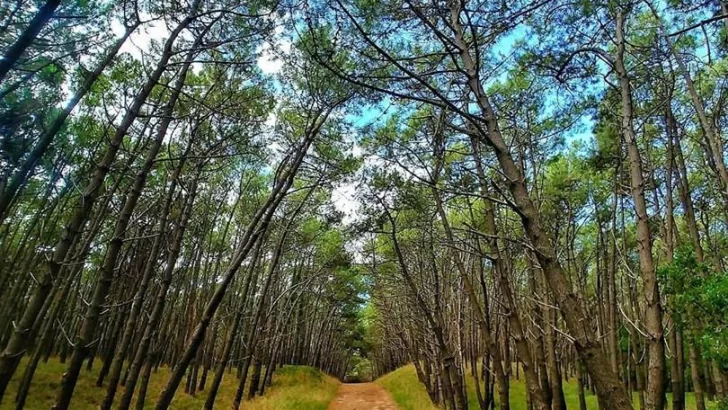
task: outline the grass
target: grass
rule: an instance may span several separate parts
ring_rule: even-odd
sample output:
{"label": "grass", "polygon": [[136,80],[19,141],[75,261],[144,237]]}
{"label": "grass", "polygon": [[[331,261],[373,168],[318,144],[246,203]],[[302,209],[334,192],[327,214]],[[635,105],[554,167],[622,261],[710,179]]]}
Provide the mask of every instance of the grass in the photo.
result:
{"label": "grass", "polygon": [[374,383],[379,385],[389,392],[401,410],[437,410],[437,407],[433,405],[424,387],[418,380],[414,366],[410,364],[387,374],[377,379]]}
{"label": "grass", "polygon": [[[339,385],[337,380],[313,368],[302,366],[285,366],[276,371],[271,388],[267,389],[265,395],[244,404],[245,410],[325,410],[335,395]],[[65,365],[54,359],[47,363],[39,365],[32,383],[25,408],[30,410],[50,408],[54,401]],[[83,371],[75,390],[70,408],[82,410],[97,409],[105,394],[106,386],[99,388],[94,385],[101,363],[97,362],[91,372]],[[184,386],[180,386],[170,408],[177,410],[198,410],[203,407],[207,395],[206,391],[200,392],[194,396],[184,393]],[[225,374],[217,397],[215,408],[230,409],[238,382],[234,374]],[[169,375],[169,368],[161,368],[158,372],[152,374],[145,409],[153,409],[155,402]],[[20,377],[24,368],[22,364],[12,381],[1,405],[0,410],[14,409],[14,399]],[[122,387],[116,395],[117,401],[121,396]],[[211,373],[208,378],[208,387],[212,377]]]}
{"label": "grass", "polygon": [[[414,366],[410,364],[381,377],[374,382],[389,391],[401,410],[437,410],[437,407],[432,404],[424,387],[418,380]],[[510,398],[511,410],[527,410],[526,395],[526,389],[523,379],[511,381],[509,394]],[[571,379],[563,385],[565,398],[569,409],[579,409],[578,394],[578,387],[575,380]],[[466,379],[469,407],[471,409],[479,409],[473,377],[468,373]],[[588,409],[593,410],[599,409],[596,396],[587,390],[585,399]],[[686,393],[686,410],[695,410],[695,401],[693,393]],[[639,409],[638,396],[634,396],[634,408]],[[671,408],[671,394],[668,394],[668,409]],[[712,408],[709,403],[708,408]]]}
{"label": "grass", "polygon": [[246,409],[257,410],[325,410],[333,399],[339,387],[339,381],[314,368],[301,366],[286,366],[274,374],[274,379],[271,391],[264,396],[258,398],[245,407]]}

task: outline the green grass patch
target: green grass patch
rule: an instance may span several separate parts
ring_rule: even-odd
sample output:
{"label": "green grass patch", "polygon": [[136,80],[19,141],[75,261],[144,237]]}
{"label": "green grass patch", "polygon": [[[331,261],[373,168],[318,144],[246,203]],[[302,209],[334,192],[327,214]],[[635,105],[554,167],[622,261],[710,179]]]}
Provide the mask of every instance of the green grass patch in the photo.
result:
{"label": "green grass patch", "polygon": [[[434,410],[438,408],[432,404],[424,387],[418,380],[414,366],[410,364],[385,375],[374,381],[388,391],[402,410]],[[517,380],[511,380],[509,395],[512,410],[527,410],[526,387],[523,379]],[[578,392],[577,382],[573,378],[563,383],[565,397],[568,409],[579,409]],[[472,377],[468,371],[466,379],[469,406],[471,410],[479,409],[474,381]],[[597,397],[587,389],[584,394],[588,410],[599,410]],[[695,396],[691,393],[686,393],[686,410],[695,410]],[[634,394],[634,408],[639,409],[638,395]],[[668,394],[668,409],[672,407],[671,394]],[[715,404],[708,402],[708,408],[715,408]],[[498,407],[497,391],[495,391],[496,399],[496,407]]]}
{"label": "green grass patch", "polygon": [[418,380],[414,366],[410,364],[387,374],[379,378],[374,382],[389,392],[401,410],[437,410],[437,407],[433,405],[424,387]]}
{"label": "green grass patch", "polygon": [[262,397],[257,398],[246,405],[246,409],[259,410],[325,410],[333,399],[339,387],[339,381],[314,368],[302,366],[285,366],[274,374],[273,385],[269,393]]}
{"label": "green grass patch", "polygon": [[[272,386],[266,390],[265,396],[256,398],[244,404],[245,410],[325,410],[337,392],[339,384],[338,380],[310,367],[300,366],[284,366],[274,373]],[[27,400],[25,408],[29,410],[50,408],[54,402],[65,365],[53,358],[47,363],[40,363],[33,380]],[[95,381],[102,363],[97,362],[92,371],[82,371],[71,402],[71,408],[82,410],[96,410],[105,396],[106,386],[96,388]],[[198,410],[202,408],[207,397],[207,391],[198,392],[195,396],[184,393],[184,386],[181,384],[170,408],[177,410]],[[215,408],[224,409],[231,408],[238,381],[233,370],[232,374],[225,374],[217,396]],[[160,368],[158,372],[152,374],[145,409],[153,409],[159,394],[168,379],[170,370],[166,368]],[[14,400],[20,378],[24,369],[24,360],[12,381],[0,406],[0,410],[10,410],[15,408]],[[123,391],[121,386],[116,396],[117,403]],[[213,375],[212,372],[208,377],[208,387]]]}

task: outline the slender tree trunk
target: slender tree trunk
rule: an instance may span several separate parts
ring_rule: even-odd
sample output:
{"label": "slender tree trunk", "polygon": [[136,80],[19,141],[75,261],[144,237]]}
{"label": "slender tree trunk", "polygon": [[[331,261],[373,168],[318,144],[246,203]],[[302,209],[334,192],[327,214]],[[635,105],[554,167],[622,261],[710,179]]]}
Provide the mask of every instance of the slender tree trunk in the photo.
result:
{"label": "slender tree trunk", "polygon": [[40,7],[28,26],[21,34],[17,40],[8,48],[5,54],[0,61],[0,84],[3,83],[7,75],[20,58],[24,52],[34,41],[40,32],[52,17],[55,11],[61,3],[61,0],[47,0],[45,4]]}
{"label": "slender tree trunk", "polygon": [[195,329],[181,358],[173,370],[167,383],[162,392],[155,408],[159,410],[166,410],[169,406],[182,378],[204,337],[206,330],[219,306],[234,276],[254,245],[266,229],[275,211],[290,187],[310,145],[328,116],[330,110],[315,117],[311,122],[303,142],[295,154],[289,168],[284,171],[270,195],[267,201],[258,211],[249,224],[242,241],[213,296],[206,306],[202,318]]}
{"label": "slender tree trunk", "polygon": [[[489,193],[487,189],[487,182],[480,157],[480,150],[476,138],[471,138],[471,146],[475,158],[476,168],[480,184],[485,222],[485,233],[490,237],[487,241],[489,253],[493,259],[493,273],[502,294],[507,315],[516,344],[519,358],[522,364],[526,379],[526,383],[529,394],[538,410],[550,408],[550,399],[540,384],[533,358],[518,314],[512,287],[505,268],[497,239],[498,232],[492,203],[486,199]],[[441,211],[441,220],[446,221],[444,215]]]}
{"label": "slender tree trunk", "polygon": [[[468,294],[470,303],[474,308],[479,326],[489,353],[493,358],[495,362],[496,381],[501,395],[500,407],[505,410],[509,408],[509,388],[505,373],[502,367],[502,362],[497,343],[493,340],[491,330],[485,312],[479,302],[471,279],[467,273],[462,261],[458,255],[454,255],[455,262]],[[455,244],[454,239],[442,201],[440,194],[435,187],[437,182],[432,180],[431,185],[431,191],[436,204],[440,220],[443,225],[447,238],[450,243]],[[439,178],[441,157],[436,153],[436,160],[435,169],[433,172],[433,179]],[[437,269],[433,254],[432,258],[434,267],[433,269]],[[529,392],[534,395],[530,390],[531,386],[529,384]],[[437,147],[435,151],[440,151]],[[542,398],[542,393],[538,396]],[[535,394],[539,394],[538,390]]]}
{"label": "slender tree trunk", "polygon": [[136,410],[144,410],[144,404],[146,399],[149,383],[151,376],[152,368],[157,357],[159,348],[155,346],[150,349],[150,353],[145,362],[139,381],[139,389],[137,393],[137,399],[135,407]]}
{"label": "slender tree trunk", "polygon": [[117,410],[126,410],[130,407],[132,398],[142,366],[148,357],[149,349],[153,339],[157,333],[167,299],[168,290],[171,284],[173,272],[180,254],[182,244],[188,221],[192,212],[199,178],[199,169],[198,174],[193,180],[189,195],[186,201],[184,212],[175,231],[172,246],[167,257],[161,283],[157,293],[157,297],[145,331],[133,360],[129,367],[129,374],[125,383],[125,390]]}
{"label": "slender tree trunk", "polygon": [[259,355],[253,354],[253,372],[251,377],[250,384],[248,391],[247,399],[252,400],[255,396],[258,390],[258,387],[260,383],[262,366],[262,361]]}
{"label": "slender tree trunk", "polygon": [[[14,199],[22,190],[23,185],[49,147],[67,119],[76,106],[91,88],[97,79],[112,62],[123,45],[140,23],[136,24],[127,28],[123,36],[112,45],[101,60],[96,66],[93,71],[89,73],[71,99],[48,127],[40,136],[37,143],[19,168],[12,176],[7,184],[0,194],[0,225],[6,219],[9,209]],[[0,60],[1,67],[4,60]]]}
{"label": "slender tree trunk", "polygon": [[[29,361],[24,372],[22,380],[16,395],[16,409],[23,409],[29,392],[32,380],[42,355],[45,349],[50,349],[49,345],[53,334],[52,330],[54,323],[70,292],[73,283],[77,275],[81,271],[80,266],[69,277],[65,279],[63,287],[60,293],[55,299],[41,331],[41,339],[35,348],[34,352]],[[90,245],[90,239],[85,247],[86,251]],[[91,233],[90,238],[94,237],[95,233]],[[101,225],[99,223],[94,225]]]}
{"label": "slender tree trunk", "polygon": [[459,3],[453,1],[451,23],[455,32],[455,43],[458,47],[460,56],[468,76],[468,85],[479,106],[487,129],[481,130],[479,122],[471,124],[479,130],[479,137],[492,148],[505,178],[515,206],[518,210],[526,236],[534,248],[539,262],[570,332],[577,352],[584,362],[596,385],[597,393],[606,406],[612,410],[626,410],[632,408],[630,398],[616,375],[611,371],[607,357],[601,349],[601,344],[592,330],[582,324],[588,322],[588,314],[582,310],[578,298],[571,289],[565,274],[556,256],[553,245],[541,225],[539,213],[529,195],[523,175],[514,161],[500,131],[497,118],[481,82],[475,64],[463,39]]}
{"label": "slender tree trunk", "polygon": [[578,392],[579,410],[587,410],[586,400],[585,395],[584,388],[585,382],[581,367],[582,367],[581,363],[575,362],[576,371],[576,375],[578,386]]}
{"label": "slender tree trunk", "polygon": [[99,277],[80,332],[76,341],[72,358],[62,380],[56,404],[53,410],[64,410],[68,408],[80,371],[81,364],[88,355],[94,341],[94,337],[104,303],[114,278],[114,272],[119,254],[123,245],[128,225],[137,203],[146,184],[147,177],[154,164],[173,117],[173,112],[182,89],[196,48],[204,36],[204,32],[197,39],[192,51],[188,54],[175,82],[160,124],[142,167],[137,174],[131,191],[125,199],[123,208],[116,224],[115,229],[99,273]]}
{"label": "slender tree trunk", "polygon": [[[666,186],[666,206],[665,229],[666,255],[667,263],[671,263],[674,255],[675,241],[674,235],[675,229],[673,191],[673,177],[675,168],[674,129],[671,105],[672,95],[668,95],[667,98],[665,123],[668,142],[667,147]],[[672,354],[671,357],[670,376],[673,396],[672,397],[672,410],[685,410],[685,394],[683,378],[683,374],[684,370],[681,365],[682,359],[680,358],[683,354],[682,350],[678,350],[678,337],[679,327],[673,322],[672,317],[668,316],[668,323],[672,323],[672,332],[670,332],[667,342]]]}
{"label": "slender tree trunk", "polygon": [[190,138],[186,151],[173,173],[160,216],[158,227],[159,231],[153,242],[142,276],[141,281],[133,299],[131,309],[128,316],[121,341],[111,364],[109,379],[109,383],[105,397],[100,407],[103,410],[111,409],[118,386],[124,361],[126,357],[141,313],[145,295],[150,282],[156,268],[156,264],[159,254],[162,240],[166,238],[166,234],[169,213],[173,202],[179,178],[185,163],[185,159],[192,145],[193,138]]}
{"label": "slender tree trunk", "polygon": [[[544,342],[544,321],[543,310],[539,303],[534,303],[531,312],[535,326],[534,331],[537,335],[535,342],[535,359],[539,369],[540,386],[544,392],[546,403],[550,409],[553,398],[549,379],[549,375],[546,363],[546,348]],[[537,270],[530,258],[527,258],[529,278],[529,288],[534,297],[538,297],[543,293],[539,291],[537,284],[537,275],[542,275]]]}
{"label": "slender tree trunk", "polygon": [[618,337],[620,329],[617,313],[617,288],[616,283],[618,264],[617,231],[617,209],[619,193],[619,182],[618,178],[620,174],[619,167],[615,171],[613,198],[611,213],[611,229],[609,233],[609,247],[608,258],[607,289],[608,297],[607,310],[608,324],[607,328],[608,334],[608,346],[610,354],[610,363],[612,371],[619,376],[621,369],[621,365]]}
{"label": "slender tree trunk", "polygon": [[[113,322],[113,326],[107,330],[107,334],[109,331],[110,337],[105,344],[106,344],[103,354],[103,362],[102,367],[97,377],[96,384],[97,387],[101,387],[105,379],[108,375],[114,353],[118,344],[120,334],[123,329],[123,318],[127,311],[123,310]],[[101,348],[102,344],[99,344],[99,348]]]}
{"label": "slender tree trunk", "polygon": [[554,410],[566,410],[566,404],[564,398],[562,382],[562,375],[559,366],[559,362],[557,358],[557,338],[556,331],[558,324],[558,320],[557,313],[548,306],[544,306],[544,315],[547,319],[545,324],[546,326],[546,342],[547,350],[546,354],[547,358],[547,366],[549,373],[549,383],[552,389],[551,396],[552,396],[551,407]]}
{"label": "slender tree trunk", "polygon": [[[314,190],[310,190],[304,199],[294,211],[289,218],[289,222],[284,228],[279,239],[271,261],[268,267],[266,279],[261,292],[259,304],[254,316],[252,320],[244,350],[245,354],[245,362],[242,374],[233,402],[233,410],[239,409],[242,398],[247,377],[248,368],[253,358],[257,341],[258,324],[263,315],[268,293],[275,277],[278,265],[280,261],[283,251],[283,247],[291,225],[293,221],[304,205],[313,191]],[[251,380],[250,390],[254,395],[257,384],[253,385]]]}
{"label": "slender tree trunk", "polygon": [[243,298],[239,303],[238,310],[236,314],[226,342],[212,382],[207,397],[204,407],[205,410],[210,410],[214,409],[215,399],[223,377],[226,364],[229,360],[233,345],[234,345],[242,319],[247,303],[247,296],[251,287],[255,287],[257,280],[256,270],[263,241],[261,239],[254,250],[249,272],[244,284],[242,294]]}
{"label": "slender tree trunk", "polygon": [[122,140],[137,117],[143,105],[165,71],[169,60],[173,52],[173,45],[182,30],[192,21],[201,0],[195,0],[192,6],[192,12],[176,26],[165,43],[162,55],[155,69],[127,111],[110,142],[107,150],[102,160],[98,163],[95,173],[86,187],[79,201],[79,206],[64,229],[62,237],[56,245],[48,270],[42,276],[28,303],[26,308],[0,358],[0,401],[3,396],[9,382],[25,352],[25,346],[33,342],[30,337],[30,328],[41,313],[41,309],[53,286],[54,281],[56,281],[73,242],[87,221],[100,190],[121,145]]}
{"label": "slender tree trunk", "polygon": [[640,264],[645,296],[647,304],[645,322],[649,338],[649,353],[647,385],[647,407],[651,410],[663,410],[665,406],[665,393],[664,378],[665,362],[662,321],[662,310],[658,284],[652,252],[652,241],[645,197],[645,187],[646,183],[643,177],[643,170],[642,161],[633,125],[632,91],[629,77],[624,64],[625,44],[623,25],[625,20],[621,10],[618,10],[616,20],[616,44],[617,48],[614,66],[619,78],[621,94],[621,131],[626,143],[630,161],[631,188],[637,220],[637,236]]}
{"label": "slender tree trunk", "polygon": [[701,367],[700,364],[700,356],[695,341],[691,340],[689,344],[689,360],[694,393],[696,404],[696,410],[706,410],[705,398],[704,397],[703,383],[701,379],[700,372]]}

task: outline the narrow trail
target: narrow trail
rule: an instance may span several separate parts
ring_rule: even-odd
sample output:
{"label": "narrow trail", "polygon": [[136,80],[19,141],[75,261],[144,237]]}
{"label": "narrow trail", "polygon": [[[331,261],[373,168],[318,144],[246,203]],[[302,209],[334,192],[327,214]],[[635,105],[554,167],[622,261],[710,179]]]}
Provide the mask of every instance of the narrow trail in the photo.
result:
{"label": "narrow trail", "polygon": [[328,410],[399,410],[388,392],[381,387],[373,383],[359,383],[357,384],[342,384],[338,390],[337,395],[329,406]]}

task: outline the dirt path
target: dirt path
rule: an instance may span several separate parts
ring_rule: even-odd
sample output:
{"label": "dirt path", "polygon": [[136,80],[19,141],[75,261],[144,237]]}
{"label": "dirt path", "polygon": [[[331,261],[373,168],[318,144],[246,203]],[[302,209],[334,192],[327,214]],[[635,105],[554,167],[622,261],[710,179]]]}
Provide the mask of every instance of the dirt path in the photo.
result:
{"label": "dirt path", "polygon": [[342,384],[339,389],[337,395],[329,406],[328,410],[397,410],[398,408],[391,397],[388,392],[379,386],[372,383],[360,383],[356,384]]}

